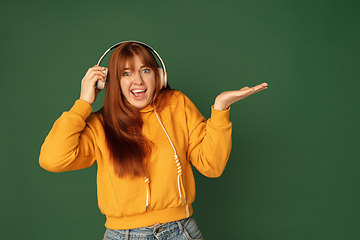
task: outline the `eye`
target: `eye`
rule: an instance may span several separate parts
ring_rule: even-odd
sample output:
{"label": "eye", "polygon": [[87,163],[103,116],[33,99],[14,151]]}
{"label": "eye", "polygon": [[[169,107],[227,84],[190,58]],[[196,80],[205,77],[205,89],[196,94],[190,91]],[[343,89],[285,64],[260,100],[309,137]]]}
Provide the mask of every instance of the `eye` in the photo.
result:
{"label": "eye", "polygon": [[142,70],[142,73],[149,73],[151,70],[147,68],[146,68]]}
{"label": "eye", "polygon": [[130,72],[124,72],[124,74],[122,75],[126,76],[130,76],[131,75]]}

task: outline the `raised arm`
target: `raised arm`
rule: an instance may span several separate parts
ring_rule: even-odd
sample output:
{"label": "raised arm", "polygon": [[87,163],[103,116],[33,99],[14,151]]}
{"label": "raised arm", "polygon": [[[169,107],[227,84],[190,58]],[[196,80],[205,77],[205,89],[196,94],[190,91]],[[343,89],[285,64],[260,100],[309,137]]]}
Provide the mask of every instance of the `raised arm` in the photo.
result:
{"label": "raised arm", "polygon": [[195,128],[191,128],[189,140],[189,159],[194,166],[204,175],[210,177],[219,177],[224,170],[232,148],[232,140],[231,136],[232,128],[232,124],[229,119],[229,109],[230,105],[251,95],[267,88],[267,83],[264,83],[251,88],[245,87],[236,91],[226,91],[217,96],[212,110],[211,117],[207,122],[201,122],[196,125],[197,119],[201,119],[199,113],[193,104],[189,103],[187,105],[188,113],[193,115],[188,115],[188,120],[189,126],[196,126]]}
{"label": "raised arm", "polygon": [[68,112],[64,112],[58,120],[54,124],[43,144],[41,150],[39,160],[41,167],[50,171],[57,172],[67,171],[80,169],[88,167],[94,164],[95,160],[94,139],[94,135],[91,129],[87,125],[86,121],[92,111],[91,103],[93,105],[97,95],[101,90],[95,87],[98,80],[105,82],[106,76],[103,72],[105,68],[98,66],[90,67],[81,81],[81,88],[80,99],[76,101],[73,107]]}

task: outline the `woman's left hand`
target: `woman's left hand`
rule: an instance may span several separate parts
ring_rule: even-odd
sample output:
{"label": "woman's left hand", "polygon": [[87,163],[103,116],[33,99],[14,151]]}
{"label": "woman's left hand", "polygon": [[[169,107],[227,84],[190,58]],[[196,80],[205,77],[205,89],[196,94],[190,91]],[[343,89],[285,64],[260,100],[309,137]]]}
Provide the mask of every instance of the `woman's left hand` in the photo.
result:
{"label": "woman's left hand", "polygon": [[232,91],[226,91],[222,93],[216,97],[214,105],[214,109],[221,111],[228,109],[230,105],[251,95],[267,88],[268,84],[267,83],[263,83],[256,86],[250,88],[248,87],[241,88],[240,90]]}

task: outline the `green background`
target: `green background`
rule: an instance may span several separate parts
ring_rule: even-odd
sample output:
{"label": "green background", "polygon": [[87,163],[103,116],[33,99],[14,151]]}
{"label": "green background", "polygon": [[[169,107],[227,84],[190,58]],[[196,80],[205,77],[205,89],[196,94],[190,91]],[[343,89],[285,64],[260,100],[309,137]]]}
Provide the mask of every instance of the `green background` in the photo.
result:
{"label": "green background", "polygon": [[[231,117],[233,124],[233,150],[224,174],[218,179],[208,179],[196,172],[197,192],[194,215],[205,239],[289,240],[306,239],[360,239],[359,114],[360,38],[360,2],[356,0],[321,0],[185,1],[75,1],[15,1],[2,1],[0,10],[1,28],[1,53],[0,184],[0,239],[103,239],[105,217],[97,209],[96,186],[96,166],[84,170],[57,174],[48,172],[39,167],[38,158],[40,147],[52,125],[62,112],[68,110],[79,96],[81,80],[88,68],[94,65],[108,47],[122,40],[138,40],[149,44],[159,52],[167,67],[169,83],[189,96],[207,119],[210,115],[210,108],[216,96],[223,91],[267,82],[270,88],[232,106]],[[101,108],[102,95],[93,109]]]}

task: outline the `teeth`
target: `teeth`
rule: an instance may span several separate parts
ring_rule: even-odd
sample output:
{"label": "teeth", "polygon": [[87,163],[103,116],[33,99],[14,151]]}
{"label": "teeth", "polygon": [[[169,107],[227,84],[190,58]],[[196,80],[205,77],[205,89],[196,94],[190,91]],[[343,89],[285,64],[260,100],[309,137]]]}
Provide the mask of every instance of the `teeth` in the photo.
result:
{"label": "teeth", "polygon": [[144,92],[147,90],[132,90],[133,93],[137,93]]}

